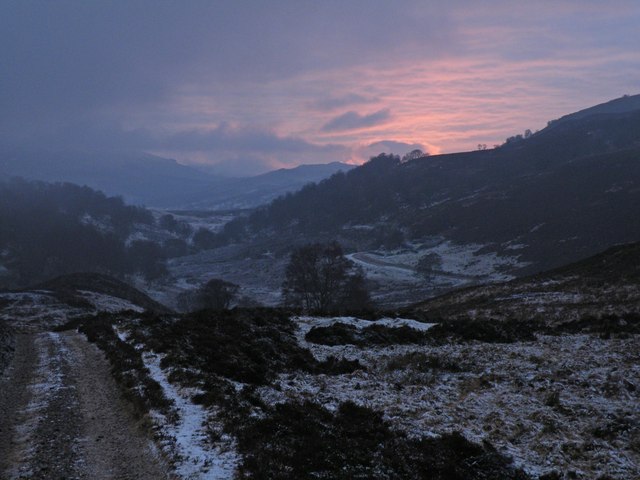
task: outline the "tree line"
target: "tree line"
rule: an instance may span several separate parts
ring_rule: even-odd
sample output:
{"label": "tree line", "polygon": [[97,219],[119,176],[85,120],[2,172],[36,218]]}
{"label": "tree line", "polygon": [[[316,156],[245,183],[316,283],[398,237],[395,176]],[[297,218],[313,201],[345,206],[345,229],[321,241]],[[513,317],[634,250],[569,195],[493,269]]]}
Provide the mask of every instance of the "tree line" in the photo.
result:
{"label": "tree line", "polygon": [[164,255],[160,245],[147,241],[127,241],[135,224],[154,224],[154,218],[150,211],[140,207],[128,206],[120,197],[109,197],[90,188],[67,183],[54,184],[14,179],[0,183],[0,284],[8,288],[28,285],[62,274],[83,271],[90,271],[109,274],[120,277],[131,274],[141,274],[148,278],[156,278],[165,272],[163,261]]}

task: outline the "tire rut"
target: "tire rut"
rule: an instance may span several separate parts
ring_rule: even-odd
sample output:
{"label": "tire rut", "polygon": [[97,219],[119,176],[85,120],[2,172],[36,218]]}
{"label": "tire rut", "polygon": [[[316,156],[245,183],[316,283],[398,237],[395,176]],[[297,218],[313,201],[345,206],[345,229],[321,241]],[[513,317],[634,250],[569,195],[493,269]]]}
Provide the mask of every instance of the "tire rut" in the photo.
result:
{"label": "tire rut", "polygon": [[152,442],[141,433],[126,402],[122,398],[110,373],[108,363],[101,352],[77,333],[46,333],[18,336],[13,364],[6,372],[0,386],[0,412],[3,416],[0,432],[0,478],[17,479],[157,479],[168,478],[166,465],[158,454]]}

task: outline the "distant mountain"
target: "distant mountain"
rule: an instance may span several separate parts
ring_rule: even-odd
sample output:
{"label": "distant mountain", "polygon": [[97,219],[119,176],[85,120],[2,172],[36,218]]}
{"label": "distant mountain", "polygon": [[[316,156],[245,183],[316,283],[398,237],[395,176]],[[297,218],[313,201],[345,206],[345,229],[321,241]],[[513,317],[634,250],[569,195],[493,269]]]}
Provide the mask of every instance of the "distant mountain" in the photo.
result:
{"label": "distant mountain", "polygon": [[552,323],[563,322],[575,322],[588,316],[636,314],[640,313],[640,242],[612,247],[604,252],[569,265],[550,271],[500,284],[478,286],[455,291],[415,305],[408,310],[428,317],[453,319],[470,317],[496,320],[514,318],[530,321],[539,320]]}
{"label": "distant mountain", "polygon": [[640,240],[640,110],[638,106],[640,95],[627,97],[568,116],[528,138],[514,140],[492,150],[433,156],[402,162],[398,157],[381,155],[360,167],[305,188],[293,195],[277,200],[249,216],[230,223],[225,230],[231,239],[274,238],[281,242],[338,239],[353,250],[389,249],[404,245],[426,244],[435,240],[483,246],[479,253],[518,256],[521,263],[509,273],[521,275],[555,267],[601,251],[612,245]]}
{"label": "distant mountain", "polygon": [[182,165],[173,160],[142,153],[58,151],[30,150],[3,150],[0,155],[0,176],[9,177],[17,176],[32,180],[38,180],[50,182],[66,182],[84,185],[100,190],[110,195],[121,195],[128,203],[160,207],[180,205],[184,196],[194,192],[209,190],[220,184],[223,180],[203,173],[190,167]]}
{"label": "distant mountain", "polygon": [[200,199],[190,202],[187,207],[202,209],[220,210],[253,208],[267,203],[284,194],[298,190],[307,184],[321,181],[340,171],[347,172],[356,166],[338,162],[334,162],[327,164],[321,164],[303,165],[289,169],[280,169],[252,177],[229,179],[224,183],[209,191],[200,193]]}
{"label": "distant mountain", "polygon": [[239,178],[226,178],[205,173],[196,168],[180,164],[174,160],[143,153],[111,152],[51,151],[0,148],[0,178],[18,177],[49,182],[66,182],[89,186],[111,195],[120,195],[129,203],[151,207],[168,208],[223,209],[251,208],[268,202],[281,195],[298,189],[310,182],[317,182],[339,171],[346,171],[353,166],[335,162],[325,165],[306,165],[291,169],[283,169],[253,177]]}

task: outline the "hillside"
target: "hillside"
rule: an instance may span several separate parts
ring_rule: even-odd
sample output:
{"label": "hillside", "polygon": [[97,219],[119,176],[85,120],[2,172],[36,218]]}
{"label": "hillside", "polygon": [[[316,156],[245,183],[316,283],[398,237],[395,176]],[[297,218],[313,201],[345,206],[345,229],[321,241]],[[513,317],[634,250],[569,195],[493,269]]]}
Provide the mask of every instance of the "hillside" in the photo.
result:
{"label": "hillside", "polygon": [[528,321],[538,320],[555,324],[565,324],[578,323],[588,317],[607,315],[621,315],[640,311],[640,242],[613,247],[599,254],[557,269],[504,283],[472,287],[452,292],[412,306],[409,311],[431,318],[471,318],[484,320],[517,319]]}
{"label": "hillside", "polygon": [[109,197],[92,189],[71,184],[52,184],[15,179],[8,182],[0,182],[0,223],[2,227],[0,234],[0,287],[11,288],[23,287],[64,274],[86,271],[110,273],[116,276],[131,274],[142,274],[145,278],[157,277],[164,272],[163,262],[164,256],[160,245],[135,237],[139,229],[155,228],[156,221],[150,211],[140,207],[126,205],[121,198]]}
{"label": "hillside", "polygon": [[224,231],[228,240],[250,242],[255,239],[278,238],[283,243],[293,239],[313,241],[336,237],[351,250],[390,250],[405,245],[422,252],[423,246],[441,242],[477,246],[477,252],[518,258],[504,273],[521,275],[551,268],[594,254],[614,244],[636,241],[640,235],[640,111],[637,107],[640,95],[615,100],[615,108],[599,107],[566,117],[527,138],[517,139],[491,150],[432,156],[401,162],[397,156],[381,155],[362,166],[276,200],[248,217],[231,222]]}
{"label": "hillside", "polygon": [[161,314],[171,313],[170,309],[148,297],[146,294],[123,282],[106,275],[91,273],[78,273],[58,277],[54,279],[29,288],[0,291],[0,327],[4,329],[8,326],[19,331],[45,331],[79,318],[92,317],[101,313],[112,313],[133,312],[139,314],[145,311]]}
{"label": "hillside", "polygon": [[549,123],[554,125],[558,125],[563,122],[598,114],[625,113],[640,109],[640,95],[631,96],[625,95],[625,96],[577,112],[569,115],[564,116],[557,120]]}
{"label": "hillside", "polygon": [[74,299],[82,299],[87,292],[99,295],[104,295],[125,300],[138,307],[158,313],[170,313],[169,309],[135,288],[115,278],[106,275],[94,273],[75,273],[57,277],[28,289],[31,290],[44,290],[52,293],[64,301],[73,303]]}

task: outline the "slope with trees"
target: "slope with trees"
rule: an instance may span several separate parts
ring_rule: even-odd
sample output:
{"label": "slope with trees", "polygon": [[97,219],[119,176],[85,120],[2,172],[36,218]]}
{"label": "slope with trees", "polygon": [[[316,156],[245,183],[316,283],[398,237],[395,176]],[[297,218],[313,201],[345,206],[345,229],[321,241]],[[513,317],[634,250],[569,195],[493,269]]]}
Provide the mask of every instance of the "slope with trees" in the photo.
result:
{"label": "slope with trees", "polygon": [[50,184],[17,180],[0,183],[0,262],[3,270],[0,282],[6,286],[13,287],[36,283],[63,274],[86,271],[112,274],[121,277],[128,274],[139,273],[149,278],[156,278],[164,273],[163,253],[156,243],[143,240],[127,241],[135,225],[155,223],[151,212],[143,208],[128,206],[119,198],[106,196],[89,188],[70,184]]}
{"label": "slope with trees", "polygon": [[294,194],[286,195],[248,216],[229,223],[221,236],[221,241],[250,241],[254,238],[279,238],[287,241],[301,236],[310,242],[334,238],[353,248],[369,249],[438,237],[460,243],[481,244],[499,254],[511,245],[519,244],[521,259],[531,264],[523,273],[541,270],[592,254],[616,243],[633,241],[640,238],[640,137],[640,113],[635,95],[619,102],[631,102],[626,110],[619,106],[614,112],[589,114],[569,117],[517,142],[509,142],[495,149],[463,153],[420,157],[404,161],[395,155],[381,154],[358,168],[306,187]]}

